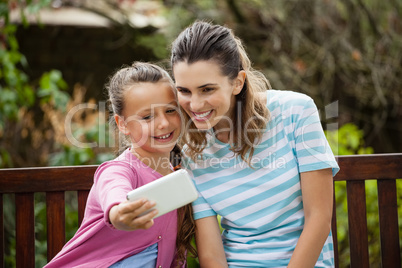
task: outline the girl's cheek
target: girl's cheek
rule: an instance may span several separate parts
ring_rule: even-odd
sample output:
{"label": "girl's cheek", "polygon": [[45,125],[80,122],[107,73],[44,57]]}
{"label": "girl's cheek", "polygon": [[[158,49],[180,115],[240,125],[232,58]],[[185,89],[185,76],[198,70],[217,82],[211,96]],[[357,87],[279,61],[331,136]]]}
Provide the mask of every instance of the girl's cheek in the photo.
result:
{"label": "girl's cheek", "polygon": [[136,132],[134,136],[135,137],[135,141],[138,146],[143,146],[148,141],[149,137],[149,128],[148,124],[142,123],[142,124],[137,122],[133,126]]}
{"label": "girl's cheek", "polygon": [[181,125],[182,119],[180,114],[178,113],[175,119],[175,123],[177,127],[179,130],[180,132],[181,130]]}

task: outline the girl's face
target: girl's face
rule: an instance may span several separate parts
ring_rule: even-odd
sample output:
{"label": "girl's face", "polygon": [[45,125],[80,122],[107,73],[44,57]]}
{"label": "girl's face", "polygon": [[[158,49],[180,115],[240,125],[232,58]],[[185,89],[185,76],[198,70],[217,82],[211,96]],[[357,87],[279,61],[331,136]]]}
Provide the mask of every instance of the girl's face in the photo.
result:
{"label": "girl's face", "polygon": [[231,81],[227,76],[222,75],[219,65],[212,61],[200,61],[190,64],[183,62],[176,63],[173,67],[174,76],[178,93],[178,99],[179,103],[195,124],[198,129],[206,130],[211,128],[218,129],[226,127],[231,125],[235,103],[235,95],[240,93],[244,83],[245,77],[244,71],[239,72],[238,77]]}
{"label": "girl's face", "polygon": [[124,107],[122,116],[114,115],[120,130],[125,134],[130,136],[131,141],[133,145],[133,150],[142,157],[149,156],[165,156],[170,153],[176,143],[181,131],[181,120],[174,92],[169,82],[158,82],[156,83],[140,83],[132,86],[125,91],[124,100]]}

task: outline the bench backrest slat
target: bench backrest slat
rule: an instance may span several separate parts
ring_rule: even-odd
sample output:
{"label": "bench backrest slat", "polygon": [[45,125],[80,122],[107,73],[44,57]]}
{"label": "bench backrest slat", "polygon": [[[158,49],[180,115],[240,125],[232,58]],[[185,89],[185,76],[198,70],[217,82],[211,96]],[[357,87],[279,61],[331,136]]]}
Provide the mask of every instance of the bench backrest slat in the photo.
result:
{"label": "bench backrest slat", "polygon": [[35,267],[35,234],[34,225],[35,221],[34,216],[34,193],[19,193],[15,195],[16,219],[16,263],[17,267]]}
{"label": "bench backrest slat", "polygon": [[64,191],[58,191],[56,192],[50,192],[46,193],[46,198],[47,230],[47,260],[49,261],[61,250],[65,243],[65,195]]}
{"label": "bench backrest slat", "polygon": [[366,206],[365,185],[364,181],[347,181],[346,187],[347,191],[348,222],[349,230],[350,259],[351,267],[369,267],[369,258],[368,243],[366,210]]}
{"label": "bench backrest slat", "polygon": [[[65,191],[77,191],[78,207],[78,224],[82,222],[89,190],[93,182],[93,177],[97,166],[74,166],[67,167],[24,168],[18,169],[0,169],[0,267],[4,266],[4,209],[3,194],[15,194],[16,218],[16,261],[17,267],[35,267],[35,243],[34,192],[46,192],[47,220],[48,260],[52,259],[59,251],[65,243]],[[369,267],[368,237],[366,208],[365,185],[365,180],[378,180],[378,199],[380,230],[382,267],[401,267],[397,203],[396,180],[402,177],[402,154],[383,154],[377,155],[337,156],[341,170],[334,179],[334,184],[338,181],[346,181],[348,210],[349,236],[351,267]],[[332,223],[332,230],[334,242],[335,268],[339,268],[339,260],[335,202]]]}
{"label": "bench backrest slat", "polygon": [[401,267],[401,250],[399,242],[398,216],[397,197],[396,181],[391,179],[382,179],[377,181],[378,198],[379,216],[379,221],[381,245],[382,267]]}
{"label": "bench backrest slat", "polygon": [[93,165],[89,166],[53,167],[25,168],[20,168],[0,169],[0,191],[4,193],[42,192],[61,191],[67,191],[88,190],[92,186],[94,173],[97,167]]}

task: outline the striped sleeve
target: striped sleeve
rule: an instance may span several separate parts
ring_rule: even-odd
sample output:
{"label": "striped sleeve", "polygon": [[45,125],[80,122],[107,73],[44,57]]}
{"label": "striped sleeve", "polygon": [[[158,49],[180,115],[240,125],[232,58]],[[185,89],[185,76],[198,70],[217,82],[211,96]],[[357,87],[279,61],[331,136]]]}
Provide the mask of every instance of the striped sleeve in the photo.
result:
{"label": "striped sleeve", "polygon": [[193,181],[198,193],[198,197],[192,204],[193,212],[193,216],[194,220],[195,220],[211,216],[216,216],[217,214],[211,207],[201,194],[195,178],[191,168],[190,167],[190,163],[193,163],[192,160],[183,153],[182,162],[182,168],[186,169],[193,180]]}
{"label": "striped sleeve", "polygon": [[299,171],[302,172],[331,168],[334,177],[339,170],[339,167],[332,152],[324,133],[320,120],[317,108],[314,102],[311,98],[308,98],[299,116],[295,125],[295,140],[296,154],[299,166]]}
{"label": "striped sleeve", "polygon": [[211,216],[216,216],[217,214],[210,206],[204,198],[199,194],[199,198],[192,203],[193,210],[193,214],[194,220],[195,220]]}

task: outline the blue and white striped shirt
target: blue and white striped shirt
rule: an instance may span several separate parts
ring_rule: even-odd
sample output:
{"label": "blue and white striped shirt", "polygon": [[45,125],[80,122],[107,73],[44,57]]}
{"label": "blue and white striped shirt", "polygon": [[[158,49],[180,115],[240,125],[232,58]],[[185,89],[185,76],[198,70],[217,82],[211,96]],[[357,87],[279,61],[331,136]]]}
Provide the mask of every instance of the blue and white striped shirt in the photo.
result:
{"label": "blue and white striped shirt", "polygon": [[[332,168],[334,176],[339,168],[323,132],[316,106],[311,98],[303,94],[287,91],[267,90],[267,107],[272,115],[260,142],[254,144],[255,151],[251,162],[253,169],[239,157],[234,157],[229,145],[216,140],[212,132],[208,136],[208,145],[201,158],[194,162],[187,157],[183,157],[183,165],[192,175],[200,196],[193,204],[195,219],[221,214],[221,223],[224,230],[222,237],[228,263],[230,267],[286,267],[291,257],[304,225],[304,215],[299,173],[328,168]],[[330,234],[319,257],[316,267],[333,267],[333,252],[332,235]],[[247,122],[243,122],[241,132],[246,128]]]}

